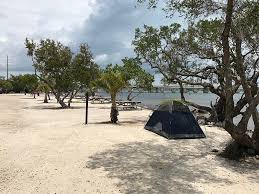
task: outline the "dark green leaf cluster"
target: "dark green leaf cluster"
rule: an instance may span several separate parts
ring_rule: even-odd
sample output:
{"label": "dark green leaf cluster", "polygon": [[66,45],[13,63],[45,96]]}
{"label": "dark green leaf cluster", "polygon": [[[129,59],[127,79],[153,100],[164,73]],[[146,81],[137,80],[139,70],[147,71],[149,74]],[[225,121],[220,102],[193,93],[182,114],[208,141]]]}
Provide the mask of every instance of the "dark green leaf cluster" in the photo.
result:
{"label": "dark green leaf cluster", "polygon": [[98,77],[99,67],[93,61],[92,55],[88,45],[86,44],[81,44],[79,51],[76,55],[73,54],[70,48],[57,41],[51,40],[50,39],[42,40],[37,44],[30,40],[26,39],[25,45],[28,50],[28,55],[32,57],[35,68],[40,73],[40,77],[45,80],[45,82],[49,84],[52,90],[62,93],[70,92],[80,87],[85,87],[89,86],[90,82]]}
{"label": "dark green leaf cluster", "polygon": [[0,91],[1,93],[5,91],[6,92],[11,91],[13,87],[11,82],[6,80],[0,80]]}
{"label": "dark green leaf cluster", "polygon": [[38,79],[35,75],[29,74],[25,74],[23,75],[19,75],[17,76],[11,75],[11,78],[9,80],[12,85],[12,90],[17,93],[24,92],[24,91],[28,92],[32,92],[37,89],[38,83]]}
{"label": "dark green leaf cluster", "polygon": [[[33,65],[39,73],[37,76],[39,77],[41,81],[48,85],[51,90],[63,108],[70,107],[70,103],[74,97],[81,89],[91,88],[91,82],[99,77],[99,69],[98,65],[94,63],[92,54],[88,45],[86,44],[81,44],[79,50],[77,54],[72,53],[70,48],[57,41],[51,40],[50,39],[42,40],[38,43],[36,43],[32,40],[26,39],[25,43],[28,53],[27,51],[28,56],[32,57]],[[65,104],[64,101],[69,96],[68,105]]]}

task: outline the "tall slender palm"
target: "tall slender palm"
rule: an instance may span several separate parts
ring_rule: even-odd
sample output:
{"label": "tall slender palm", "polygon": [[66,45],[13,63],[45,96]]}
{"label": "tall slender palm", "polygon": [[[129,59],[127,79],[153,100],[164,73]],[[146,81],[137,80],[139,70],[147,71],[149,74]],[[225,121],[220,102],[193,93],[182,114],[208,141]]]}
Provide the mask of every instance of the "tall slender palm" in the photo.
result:
{"label": "tall slender palm", "polygon": [[108,92],[111,96],[111,101],[112,103],[110,116],[112,124],[113,123],[117,123],[118,119],[118,112],[116,104],[116,97],[118,92],[124,88],[128,84],[127,80],[125,76],[121,71],[114,69],[110,68],[110,69],[101,74],[101,77],[99,81],[99,86]]}

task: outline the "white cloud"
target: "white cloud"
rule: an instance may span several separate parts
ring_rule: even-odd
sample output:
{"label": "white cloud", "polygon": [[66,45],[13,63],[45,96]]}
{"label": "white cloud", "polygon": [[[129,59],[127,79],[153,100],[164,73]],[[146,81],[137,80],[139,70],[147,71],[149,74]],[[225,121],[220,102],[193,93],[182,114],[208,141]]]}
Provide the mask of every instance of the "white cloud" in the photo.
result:
{"label": "white cloud", "polygon": [[94,59],[96,63],[101,63],[105,62],[108,58],[108,55],[106,54],[99,54],[101,55],[97,55]]}
{"label": "white cloud", "polygon": [[[26,37],[32,38],[36,40],[50,38],[58,40],[74,48],[84,41],[88,43],[95,57],[96,62],[101,65],[105,65],[109,63],[120,63],[121,58],[134,55],[131,42],[134,37],[135,28],[143,26],[145,24],[158,26],[169,22],[160,11],[148,10],[144,7],[139,6],[135,7],[137,0],[44,0],[0,0],[0,7],[1,12],[0,17],[0,24],[1,28],[0,35],[0,64],[5,63],[5,57],[8,53],[11,62],[10,69],[21,71],[22,70],[28,71],[32,70],[31,61],[26,55],[26,51],[24,47],[24,41]],[[5,68],[0,66],[0,71]]]}
{"label": "white cloud", "polygon": [[6,36],[0,36],[0,42],[3,43],[7,42],[8,41],[8,37]]}
{"label": "white cloud", "polygon": [[[92,13],[95,5],[95,0],[18,0],[0,0],[0,7],[1,12],[0,17],[0,24],[1,28],[0,35],[0,64],[3,63],[2,56],[10,55],[15,63],[10,68],[21,70],[26,70],[31,69],[31,65],[30,60],[27,59],[24,47],[24,41],[26,37],[37,39],[46,38],[51,38],[59,40],[65,43],[72,42],[68,35],[73,29],[81,26],[89,17]],[[0,65],[0,71],[2,68]]]}

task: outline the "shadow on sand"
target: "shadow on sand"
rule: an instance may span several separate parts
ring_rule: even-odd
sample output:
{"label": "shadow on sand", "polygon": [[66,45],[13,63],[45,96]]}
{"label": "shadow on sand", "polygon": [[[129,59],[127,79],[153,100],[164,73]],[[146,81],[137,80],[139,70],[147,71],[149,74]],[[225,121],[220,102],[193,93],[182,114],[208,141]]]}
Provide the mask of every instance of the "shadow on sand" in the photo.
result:
{"label": "shadow on sand", "polygon": [[23,99],[27,100],[27,99],[31,100],[35,100],[38,99],[33,97],[33,96],[29,97],[24,97],[20,98]]}
{"label": "shadow on sand", "polygon": [[[86,164],[85,168],[94,169],[100,168],[107,172],[107,177],[118,179],[119,181],[117,185],[123,193],[143,193],[147,194],[152,193],[202,193],[193,184],[197,182],[205,184],[209,183],[224,184],[237,184],[230,179],[220,177],[215,175],[216,166],[211,164],[211,160],[206,159],[206,156],[212,155],[208,150],[211,148],[209,140],[207,143],[195,145],[189,144],[188,140],[185,141],[187,146],[178,146],[183,144],[182,139],[178,141],[170,141],[168,146],[152,143],[154,142],[135,142],[115,145],[113,149],[98,153],[90,157]],[[218,161],[219,160],[223,161],[221,166],[237,171],[240,167],[237,163],[236,167],[230,164],[226,160],[216,156],[214,163],[220,165],[222,163]],[[255,176],[251,178],[258,179],[259,175]]]}
{"label": "shadow on sand", "polygon": [[115,124],[111,123],[111,121],[107,121],[93,122],[88,123],[91,124],[104,124],[104,125],[108,124],[112,124],[116,126],[131,125],[129,124],[137,125],[141,125],[145,126],[144,125],[147,121],[143,119],[136,119],[138,118],[130,120],[124,121],[119,121],[119,122]]}
{"label": "shadow on sand", "polygon": [[45,104],[45,105],[41,105],[30,107],[25,107],[24,109],[40,110],[67,110],[80,109],[85,108],[80,106],[74,107],[72,105],[72,107],[65,109],[64,109],[61,107],[55,107],[52,105],[53,106],[49,106],[52,104],[50,103],[49,103],[50,105],[46,105],[47,103],[46,104],[44,103],[41,104]]}
{"label": "shadow on sand", "polygon": [[[142,109],[141,108],[135,109],[121,109],[120,107],[119,112],[124,111],[141,111]],[[105,109],[109,110],[112,108],[110,107],[93,107],[91,108],[100,109],[104,109],[105,111]],[[90,107],[89,106],[89,108],[90,108]]]}

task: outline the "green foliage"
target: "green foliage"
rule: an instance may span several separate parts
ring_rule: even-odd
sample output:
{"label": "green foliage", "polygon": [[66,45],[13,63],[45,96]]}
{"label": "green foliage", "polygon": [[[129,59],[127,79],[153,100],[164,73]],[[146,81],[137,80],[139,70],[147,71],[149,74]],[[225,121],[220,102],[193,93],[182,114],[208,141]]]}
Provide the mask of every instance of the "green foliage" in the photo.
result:
{"label": "green foliage", "polygon": [[70,49],[59,42],[54,42],[56,41],[48,39],[44,40],[41,40],[39,44],[35,44],[32,39],[30,42],[27,38],[26,41],[26,47],[28,50],[28,55],[33,57],[34,63],[35,68],[39,71],[42,78],[47,80],[50,86],[56,91],[61,91],[63,92],[69,90],[72,86],[71,78],[70,73],[70,68],[72,57],[72,53]]}
{"label": "green foliage", "polygon": [[164,75],[167,80],[171,79],[174,80],[175,74],[183,68],[187,59],[183,52],[183,47],[180,46],[187,43],[180,38],[181,26],[178,24],[173,24],[169,26],[162,26],[158,29],[151,26],[144,26],[144,30],[136,29],[135,38],[133,44],[135,47],[135,51],[139,59],[144,63],[150,64],[152,68],[157,68]]}
{"label": "green foliage", "polygon": [[[39,76],[41,81],[42,81],[48,85],[59,102],[64,109],[70,106],[70,103],[79,90],[89,87],[92,80],[96,80],[99,75],[99,67],[93,62],[93,58],[90,50],[87,44],[81,44],[79,51],[75,56],[69,47],[65,46],[59,42],[50,39],[42,40],[38,43],[36,43],[32,40],[26,39],[25,43],[27,50],[27,55],[31,57],[33,62],[36,69],[40,74]],[[69,97],[68,106],[64,102],[64,98]],[[65,97],[61,98],[62,94]]]}
{"label": "green foliage", "polygon": [[0,89],[3,90],[7,91],[11,91],[13,87],[11,82],[6,80],[0,80]]}
{"label": "green foliage", "polygon": [[[160,0],[137,0],[141,3],[147,2],[150,8],[162,5],[168,16],[179,14],[184,17],[187,24],[185,28],[174,31],[172,26],[167,27],[163,26],[158,29],[144,25],[144,30],[137,29],[135,39],[133,43],[135,46],[135,51],[142,62],[149,63],[153,68],[157,68],[164,76],[167,82],[178,82],[179,85],[183,84],[197,85],[209,90],[214,94],[218,95],[219,99],[209,110],[216,122],[220,121],[225,123],[224,127],[229,134],[241,145],[259,151],[259,119],[257,107],[259,103],[259,93],[258,84],[259,74],[258,69],[259,55],[259,46],[258,42],[259,38],[259,0],[238,0],[240,1],[228,0],[221,1],[215,0],[165,0],[163,4],[159,4]],[[248,134],[249,120],[252,120],[255,126],[250,137]],[[245,93],[238,99],[234,96],[241,87]],[[242,118],[236,123],[234,118],[238,116]]]}
{"label": "green foliage", "polygon": [[98,86],[102,88],[106,91],[112,95],[116,95],[117,93],[128,85],[128,79],[125,74],[121,71],[119,66],[118,65],[112,66],[111,64],[106,67],[106,68],[101,74],[100,78],[97,83]]}
{"label": "green foliage", "polygon": [[153,85],[152,84],[154,81],[154,76],[147,72],[142,68],[140,64],[142,64],[136,59],[130,58],[126,58],[122,60],[123,63],[122,70],[128,78],[129,80],[129,87],[134,87],[136,88],[150,91],[151,90]]}
{"label": "green foliage", "polygon": [[13,89],[14,92],[19,93],[24,91],[28,92],[32,92],[33,91],[37,88],[38,84],[38,79],[35,75],[29,74],[25,74],[23,75],[19,75],[17,76],[11,75],[10,82],[12,83]]}
{"label": "green foliage", "polygon": [[162,0],[138,0],[139,3],[143,3],[147,2],[149,8],[156,8],[159,3],[162,2],[162,5],[166,5],[162,8],[170,17],[172,16],[180,13],[181,16],[183,16],[188,19],[192,20],[199,17],[209,16],[212,14],[220,14],[222,10],[222,4],[226,2],[223,1],[223,2],[215,0]]}
{"label": "green foliage", "polygon": [[112,103],[110,116],[111,120],[112,123],[116,123],[118,120],[117,115],[118,117],[118,111],[116,107],[116,97],[117,93],[128,85],[128,80],[129,80],[125,73],[122,71],[121,67],[117,65],[113,66],[111,64],[106,67],[106,68],[101,74],[99,79],[96,81],[96,85],[97,85],[102,88],[108,93],[111,95],[111,99]]}
{"label": "green foliage", "polygon": [[[112,64],[108,65],[101,76],[102,78],[104,73],[108,78],[108,74],[113,74],[111,75],[110,75],[112,80],[118,80],[118,85],[122,85],[123,87],[118,90],[120,90],[124,88],[126,88],[130,91],[129,95],[128,100],[132,100],[135,96],[131,98],[131,95],[134,89],[139,90],[151,90],[153,85],[152,84],[154,81],[154,76],[147,72],[141,67],[140,63],[137,59],[129,58],[124,58],[123,60],[122,58],[123,65],[121,65],[121,66],[117,64],[113,66]],[[98,85],[105,89],[105,87],[100,83],[96,85]],[[109,89],[108,90],[106,89],[110,94]]]}
{"label": "green foliage", "polygon": [[42,92],[47,93],[51,90],[49,86],[45,83],[44,82],[40,82],[37,88],[38,91]]}
{"label": "green foliage", "polygon": [[72,63],[71,74],[73,77],[74,81],[80,85],[88,88],[91,87],[91,82],[99,77],[100,72],[99,67],[93,60],[92,54],[88,45],[86,44],[81,44],[79,53],[74,57]]}

